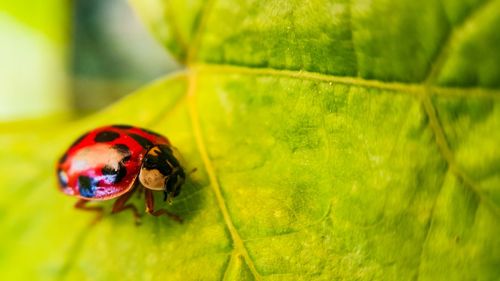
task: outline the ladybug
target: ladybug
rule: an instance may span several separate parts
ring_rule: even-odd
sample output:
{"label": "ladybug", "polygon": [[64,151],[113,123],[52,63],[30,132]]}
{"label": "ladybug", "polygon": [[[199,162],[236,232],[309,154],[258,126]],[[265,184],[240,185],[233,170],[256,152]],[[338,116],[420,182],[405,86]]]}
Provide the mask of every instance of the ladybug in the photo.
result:
{"label": "ladybug", "polygon": [[141,215],[135,206],[127,202],[136,190],[144,191],[145,196],[146,212],[154,216],[166,215],[176,220],[180,221],[179,217],[163,209],[154,210],[154,204],[153,191],[161,191],[164,195],[164,201],[172,202],[173,197],[178,196],[185,179],[185,173],[175,155],[174,149],[166,137],[146,129],[127,125],[112,125],[98,128],[86,133],[76,140],[61,157],[57,165],[57,174],[60,190],[65,194],[80,198],[74,208],[98,212],[100,217],[103,211],[102,207],[96,206],[85,206],[88,202],[98,200],[107,200],[117,198],[112,209],[112,214],[128,209],[132,211],[137,223]]}

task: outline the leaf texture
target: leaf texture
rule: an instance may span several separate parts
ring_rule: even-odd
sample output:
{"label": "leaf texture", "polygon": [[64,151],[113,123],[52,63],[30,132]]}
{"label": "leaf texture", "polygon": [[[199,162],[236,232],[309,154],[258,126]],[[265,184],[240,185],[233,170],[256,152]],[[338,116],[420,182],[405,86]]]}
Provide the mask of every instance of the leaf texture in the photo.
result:
{"label": "leaf texture", "polygon": [[[122,280],[491,280],[500,279],[500,181],[499,38],[496,31],[499,21],[500,1],[206,1],[147,1],[131,1],[160,42],[186,65],[186,69],[143,88],[112,107],[85,120],[53,129],[2,135],[0,171],[2,187],[0,213],[2,229],[0,271],[7,279]],[[72,209],[73,200],[57,193],[53,171],[54,160],[77,135],[100,124],[126,123],[147,127],[166,135],[181,152],[188,169],[196,168],[171,208],[186,220],[181,225],[164,218],[144,217],[142,226],[136,228],[129,213],[108,216],[96,225],[88,226],[92,216]]]}

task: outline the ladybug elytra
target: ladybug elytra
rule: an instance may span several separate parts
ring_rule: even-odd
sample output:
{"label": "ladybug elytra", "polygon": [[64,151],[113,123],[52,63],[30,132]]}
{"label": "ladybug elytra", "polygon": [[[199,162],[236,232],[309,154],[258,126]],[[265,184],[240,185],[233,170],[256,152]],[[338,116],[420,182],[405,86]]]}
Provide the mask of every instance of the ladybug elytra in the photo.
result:
{"label": "ladybug elytra", "polygon": [[142,128],[125,125],[111,125],[94,129],[78,138],[61,157],[57,166],[57,176],[61,190],[65,194],[81,198],[74,206],[80,209],[97,211],[100,215],[104,209],[98,206],[85,206],[89,201],[117,199],[113,206],[112,212],[116,213],[128,209],[132,210],[136,220],[141,216],[135,206],[127,202],[136,190],[144,191],[146,204],[146,212],[155,216],[166,215],[177,220],[181,218],[163,209],[154,210],[153,191],[161,191],[164,195],[164,201],[172,202],[173,197],[178,196],[185,179],[185,173],[175,155],[174,149],[167,138],[154,132]]}

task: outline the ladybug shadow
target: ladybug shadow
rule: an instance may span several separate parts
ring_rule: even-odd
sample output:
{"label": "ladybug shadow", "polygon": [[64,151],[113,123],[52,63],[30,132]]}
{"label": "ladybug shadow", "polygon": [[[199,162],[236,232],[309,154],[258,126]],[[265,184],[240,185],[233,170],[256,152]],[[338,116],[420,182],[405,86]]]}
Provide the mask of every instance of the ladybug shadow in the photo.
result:
{"label": "ladybug shadow", "polygon": [[[209,185],[203,185],[199,182],[188,178],[184,184],[180,195],[175,198],[169,210],[178,215],[182,218],[183,222],[181,223],[189,223],[200,214],[205,207],[207,198],[208,195],[206,191],[209,190]],[[164,205],[168,205],[167,203],[163,203]]]}
{"label": "ladybug shadow", "polygon": [[183,186],[180,194],[174,198],[172,204],[168,204],[164,199],[163,192],[153,192],[155,210],[163,209],[168,213],[179,218],[180,220],[167,215],[155,216],[149,214],[145,211],[146,203],[144,189],[141,185],[137,187],[129,201],[131,205],[135,206],[141,216],[139,220],[135,219],[133,213],[129,210],[123,210],[122,212],[110,215],[109,218],[110,223],[120,225],[129,223],[140,228],[158,227],[158,225],[169,225],[169,227],[185,227],[190,224],[193,220],[202,210],[206,203],[206,191],[210,187],[207,185],[203,185],[193,179],[187,178]]}

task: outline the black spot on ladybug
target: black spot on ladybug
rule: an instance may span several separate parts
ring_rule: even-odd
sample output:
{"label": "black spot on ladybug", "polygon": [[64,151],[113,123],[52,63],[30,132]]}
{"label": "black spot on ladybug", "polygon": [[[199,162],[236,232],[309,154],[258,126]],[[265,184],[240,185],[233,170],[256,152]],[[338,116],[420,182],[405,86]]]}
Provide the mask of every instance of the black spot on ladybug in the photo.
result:
{"label": "black spot on ladybug", "polygon": [[139,143],[143,148],[148,149],[153,146],[153,143],[149,140],[139,135],[131,133],[132,134],[127,134]]}
{"label": "black spot on ladybug", "polygon": [[118,138],[119,138],[120,134],[112,131],[101,131],[103,132],[99,132],[94,138],[94,141],[97,142],[110,142]]}
{"label": "black spot on ladybug", "polygon": [[86,136],[87,138],[88,133],[86,133],[82,135],[72,143],[70,147],[74,147],[80,143]]}
{"label": "black spot on ladybug", "polygon": [[96,187],[91,178],[87,176],[79,176],[78,179],[78,185],[80,194],[84,197],[91,198],[93,198],[95,194],[96,188]]}
{"label": "black spot on ladybug", "polygon": [[129,129],[133,128],[133,126],[127,125],[114,125],[111,127],[121,129]]}
{"label": "black spot on ladybug", "polygon": [[127,170],[122,161],[119,164],[119,168],[117,172],[117,174],[115,178],[114,183],[118,183],[126,176],[127,172]]}
{"label": "black spot on ladybug", "polygon": [[115,175],[118,174],[118,171],[112,167],[111,167],[107,165],[105,165],[101,170],[102,174],[107,176],[111,175]]}
{"label": "black spot on ladybug", "polygon": [[116,144],[112,147],[115,149],[121,154],[124,155],[131,155],[130,150],[128,146],[124,144]]}
{"label": "black spot on ladybug", "polygon": [[121,160],[123,163],[124,163],[129,161],[131,158],[131,156],[129,155],[125,157]]}
{"label": "black spot on ladybug", "polygon": [[123,159],[119,164],[119,168],[118,169],[114,169],[114,168],[107,165],[102,168],[101,171],[103,175],[108,176],[114,176],[113,183],[118,183],[126,176],[127,172],[126,168],[123,163]]}

